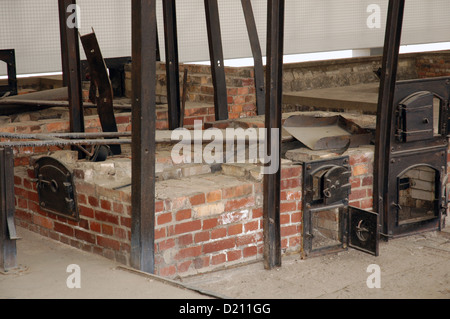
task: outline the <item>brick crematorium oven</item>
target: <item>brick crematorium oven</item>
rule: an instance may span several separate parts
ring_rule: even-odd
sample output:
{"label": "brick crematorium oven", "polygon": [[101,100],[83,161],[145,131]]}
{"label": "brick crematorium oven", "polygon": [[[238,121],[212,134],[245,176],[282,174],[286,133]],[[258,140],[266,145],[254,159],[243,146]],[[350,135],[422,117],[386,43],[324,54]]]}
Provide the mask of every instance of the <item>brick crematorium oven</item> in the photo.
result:
{"label": "brick crematorium oven", "polygon": [[[285,100],[283,115],[280,209],[281,244],[282,254],[300,254],[303,258],[355,248],[378,255],[378,238],[389,238],[425,230],[439,229],[446,213],[447,166],[448,154],[446,135],[449,79],[445,78],[421,79],[425,66],[442,61],[441,68],[450,65],[450,53],[406,54],[400,58],[400,81],[397,88],[390,132],[389,163],[389,207],[387,216],[378,216],[373,210],[375,114],[378,80],[373,71],[380,58],[359,58],[325,62],[309,62],[285,66]],[[66,133],[70,131],[68,112],[64,104],[35,111],[21,109],[18,113],[3,115],[1,128],[3,145],[12,145],[14,161],[14,204],[16,225],[88,252],[101,255],[130,266],[132,206],[131,202],[132,168],[130,144],[131,120],[129,93],[130,64],[125,64],[125,96],[114,98],[116,126],[121,147],[121,153],[114,155],[109,147],[110,139],[101,145],[94,143],[102,133],[100,117],[93,108],[86,108],[84,119],[86,133],[89,137],[80,148],[67,144]],[[263,164],[228,158],[225,163],[210,163],[195,161],[197,149],[193,140],[190,152],[172,154],[180,140],[172,140],[172,131],[168,131],[168,113],[166,104],[164,63],[159,63],[156,147],[155,266],[157,274],[166,277],[186,276],[263,260]],[[208,66],[186,65],[181,68],[188,70],[185,113],[182,132],[194,132],[194,121],[201,121],[204,139],[200,151],[212,145],[205,133],[214,128],[226,135],[226,129],[241,128],[244,133],[264,127],[264,116],[256,115],[254,73],[251,68],[226,68],[228,104],[230,119],[215,122],[210,70]],[[47,95],[40,103],[65,103],[63,99],[51,99],[47,97],[60,95],[60,79],[49,81],[53,87],[47,90],[14,97],[9,100],[34,101],[43,92]],[[348,93],[348,100],[327,102],[324,97],[329,89]],[[307,83],[310,76],[318,78],[307,92],[299,84]],[[363,102],[357,102],[359,89],[369,98]],[[363,104],[364,113],[354,109],[357,104]],[[330,78],[343,86],[332,88]],[[85,104],[89,107],[87,84]],[[247,154],[251,145],[247,137]],[[19,87],[19,92],[32,90]]]}
{"label": "brick crematorium oven", "polygon": [[[439,231],[444,227],[448,198],[448,128],[450,89],[450,51],[398,54],[399,39],[393,32],[402,28],[388,28],[384,55],[298,63],[282,63],[283,24],[275,16],[285,13],[274,6],[269,11],[268,30],[275,33],[269,38],[267,64],[264,69],[258,43],[252,42],[255,64],[250,67],[224,67],[215,1],[205,1],[211,65],[178,63],[175,29],[166,28],[166,63],[161,61],[155,33],[141,30],[153,30],[155,19],[144,19],[141,12],[155,13],[146,7],[133,6],[133,57],[103,58],[101,43],[94,32],[79,36],[78,30],[61,25],[63,75],[16,79],[15,50],[0,50],[0,63],[8,63],[8,80],[0,80],[0,193],[1,213],[0,234],[1,268],[6,271],[16,268],[17,227],[24,228],[51,239],[166,278],[179,278],[255,262],[264,262],[267,268],[279,267],[282,256],[295,255],[306,258],[353,249],[378,256],[380,239],[389,240],[426,231]],[[390,1],[388,22],[402,24],[395,14],[397,1]],[[170,22],[171,8],[165,6],[165,25],[174,27],[176,21]],[[60,1],[60,16],[67,18],[70,13],[62,10],[71,0]],[[248,33],[253,35],[257,28],[248,20]],[[79,49],[84,51],[86,59],[81,62]],[[250,15],[252,9],[243,5],[244,12]]]}

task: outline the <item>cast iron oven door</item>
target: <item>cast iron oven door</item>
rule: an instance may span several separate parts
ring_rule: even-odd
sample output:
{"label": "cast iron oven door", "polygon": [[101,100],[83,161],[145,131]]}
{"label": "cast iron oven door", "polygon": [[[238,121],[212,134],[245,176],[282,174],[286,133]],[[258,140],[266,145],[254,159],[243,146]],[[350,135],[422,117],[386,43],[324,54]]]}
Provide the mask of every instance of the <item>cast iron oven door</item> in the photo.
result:
{"label": "cast iron oven door", "polygon": [[348,157],[339,157],[329,160],[323,160],[307,162],[303,163],[303,205],[304,209],[303,224],[303,257],[318,255],[331,252],[339,251],[347,248],[347,215],[345,209],[351,189],[351,185],[349,181],[351,174]]}
{"label": "cast iron oven door", "polygon": [[48,157],[43,157],[36,161],[35,168],[35,173],[40,204],[41,208],[46,211],[58,215],[63,216],[72,220],[78,221],[79,217],[75,194],[75,188],[72,174],[66,166],[54,158]]}
{"label": "cast iron oven door", "polygon": [[399,106],[398,119],[399,119],[398,126],[399,127],[397,137],[400,142],[407,142],[431,139],[434,137],[434,95],[430,92],[425,91],[423,92],[418,92],[411,95],[401,102]]}
{"label": "cast iron oven door", "polygon": [[447,171],[447,161],[448,143],[447,139],[448,123],[448,109],[450,86],[450,77],[396,82],[391,128],[390,145],[385,146],[389,149],[389,165],[383,176],[388,182],[384,191],[385,202],[385,208],[381,216],[383,229],[382,234],[386,237],[395,237],[422,231],[439,230],[441,226],[442,213],[446,213],[446,200],[445,187]]}
{"label": "cast iron oven door", "polygon": [[351,168],[349,164],[349,156],[332,158],[331,159],[307,162],[303,163],[303,230],[303,244],[302,257],[308,257],[341,251],[351,247],[373,255],[378,256],[379,229],[378,214],[348,206],[349,196],[351,192]]}
{"label": "cast iron oven door", "polygon": [[378,218],[378,214],[373,212],[368,211],[349,206],[348,208],[349,216],[349,227],[350,231],[349,238],[349,246],[356,249],[366,252],[375,256],[379,256],[379,235]]}

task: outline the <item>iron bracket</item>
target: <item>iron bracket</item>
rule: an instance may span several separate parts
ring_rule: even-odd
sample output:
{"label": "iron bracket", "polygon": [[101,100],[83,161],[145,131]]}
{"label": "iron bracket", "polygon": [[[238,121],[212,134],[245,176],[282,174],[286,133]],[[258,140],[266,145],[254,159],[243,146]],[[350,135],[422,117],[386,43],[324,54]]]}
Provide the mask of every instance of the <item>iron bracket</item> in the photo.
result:
{"label": "iron bracket", "polygon": [[0,98],[7,96],[17,95],[18,93],[17,77],[16,68],[15,52],[14,48],[9,50],[0,50],[0,61],[6,62],[7,66],[8,80],[8,85],[0,86]]}

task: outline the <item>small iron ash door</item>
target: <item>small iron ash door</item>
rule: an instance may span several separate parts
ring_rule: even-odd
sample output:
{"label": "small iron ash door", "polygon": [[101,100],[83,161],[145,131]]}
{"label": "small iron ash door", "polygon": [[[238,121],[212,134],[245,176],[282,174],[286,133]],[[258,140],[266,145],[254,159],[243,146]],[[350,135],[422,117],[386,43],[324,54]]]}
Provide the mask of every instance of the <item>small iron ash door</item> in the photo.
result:
{"label": "small iron ash door", "polygon": [[346,250],[349,246],[358,250],[378,256],[379,229],[378,214],[349,206],[348,204],[351,187],[350,181],[351,169],[348,156],[331,159],[303,163],[303,208],[303,246],[302,257],[307,257]]}
{"label": "small iron ash door", "polygon": [[347,214],[345,210],[351,189],[350,179],[351,171],[348,157],[340,157],[329,160],[324,160],[308,162],[303,163],[303,205],[304,209],[303,224],[303,257],[337,251],[347,248]]}
{"label": "small iron ash door", "polygon": [[379,255],[379,235],[378,218],[378,214],[373,212],[368,211],[349,206],[348,208],[349,216],[349,246],[358,250],[377,256]]}
{"label": "small iron ash door", "polygon": [[44,210],[54,214],[66,217],[70,219],[78,221],[79,220],[79,216],[76,202],[75,191],[72,174],[66,166],[56,159],[49,157],[43,157],[36,161],[35,168],[35,173],[40,204],[40,207]]}

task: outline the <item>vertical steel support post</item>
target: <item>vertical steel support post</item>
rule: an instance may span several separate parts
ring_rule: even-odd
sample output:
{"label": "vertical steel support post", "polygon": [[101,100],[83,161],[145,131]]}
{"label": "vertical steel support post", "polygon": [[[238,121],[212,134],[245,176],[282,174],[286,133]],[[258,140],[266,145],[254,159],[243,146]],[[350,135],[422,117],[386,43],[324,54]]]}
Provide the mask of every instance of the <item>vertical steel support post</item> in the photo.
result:
{"label": "vertical steel support post", "polygon": [[252,5],[250,0],[241,0],[248,33],[253,57],[254,61],[254,70],[255,88],[257,112],[258,115],[265,115],[265,109],[264,70],[262,54],[261,47],[259,39],[254,15]]}
{"label": "vertical steel support post", "polygon": [[160,45],[159,38],[158,27],[156,27],[156,61],[160,62],[161,61],[160,50]]}
{"label": "vertical steel support post", "polygon": [[390,137],[393,109],[393,103],[395,91],[402,29],[405,0],[390,0],[389,5],[384,48],[379,96],[377,114],[376,137],[374,172],[374,196],[374,211],[378,213],[380,217],[380,223],[384,228],[382,233],[386,234],[385,222],[389,208],[387,192],[389,161],[389,156],[391,149]]}
{"label": "vertical steel support post", "polygon": [[82,92],[79,45],[78,34],[78,29],[75,27],[70,27],[68,23],[73,13],[69,8],[70,5],[76,5],[76,0],[58,0],[59,10],[60,33],[61,45],[61,49],[63,68],[63,76],[68,88],[70,116],[70,128],[71,132],[84,132],[85,128],[84,123],[84,119],[82,99]]}
{"label": "vertical steel support post", "polygon": [[11,93],[11,95],[17,95],[18,93],[18,86],[17,75],[15,53],[15,49],[11,50],[11,61],[7,64],[8,84],[9,87],[12,88]]}
{"label": "vertical steel support post", "polygon": [[180,127],[180,83],[178,50],[177,31],[176,6],[175,0],[163,0],[164,27],[165,41],[166,68],[167,88],[169,124],[169,129],[173,130]]}
{"label": "vertical steel support post", "polygon": [[[266,140],[266,152],[273,158],[271,146],[272,140],[272,129],[279,130],[278,138],[279,152],[281,149],[281,121],[282,87],[284,28],[284,18],[285,0],[268,0],[267,44],[266,89],[266,102],[265,125],[267,129]],[[281,266],[281,240],[280,217],[280,205],[281,167],[275,172],[277,173],[264,175],[264,205],[263,209],[264,221],[264,228],[263,232],[264,242],[264,264],[266,269],[270,269]],[[276,155],[281,165],[281,153],[276,154]]]}
{"label": "vertical steel support post", "polygon": [[205,5],[207,28],[211,66],[212,78],[214,90],[215,116],[217,120],[224,120],[228,119],[228,109],[227,92],[225,71],[224,64],[223,50],[221,33],[219,11],[217,0],[204,0]]}
{"label": "vertical steel support post", "polygon": [[8,85],[0,85],[0,98],[7,94],[10,96],[17,95],[18,93],[17,73],[16,68],[15,49],[7,49],[5,50],[0,50],[0,60],[6,63],[7,67]]}
{"label": "vertical steel support post", "polygon": [[14,222],[15,205],[14,196],[14,160],[12,148],[1,148],[0,151],[0,270],[6,272],[16,269],[18,267],[17,262],[17,254],[16,241],[17,237]]}
{"label": "vertical steel support post", "polygon": [[61,58],[62,62],[62,66],[63,84],[64,87],[68,86],[68,79],[69,73],[67,69],[68,65],[68,57],[66,43],[67,43],[66,34],[67,33],[65,29],[67,21],[66,20],[66,13],[65,13],[67,9],[66,4],[64,0],[58,0],[59,19],[60,33]]}
{"label": "vertical steel support post", "polygon": [[132,0],[132,77],[133,89],[132,112],[132,213],[131,240],[131,266],[147,273],[155,273],[154,251],[155,203],[155,162],[156,86],[156,0]]}

